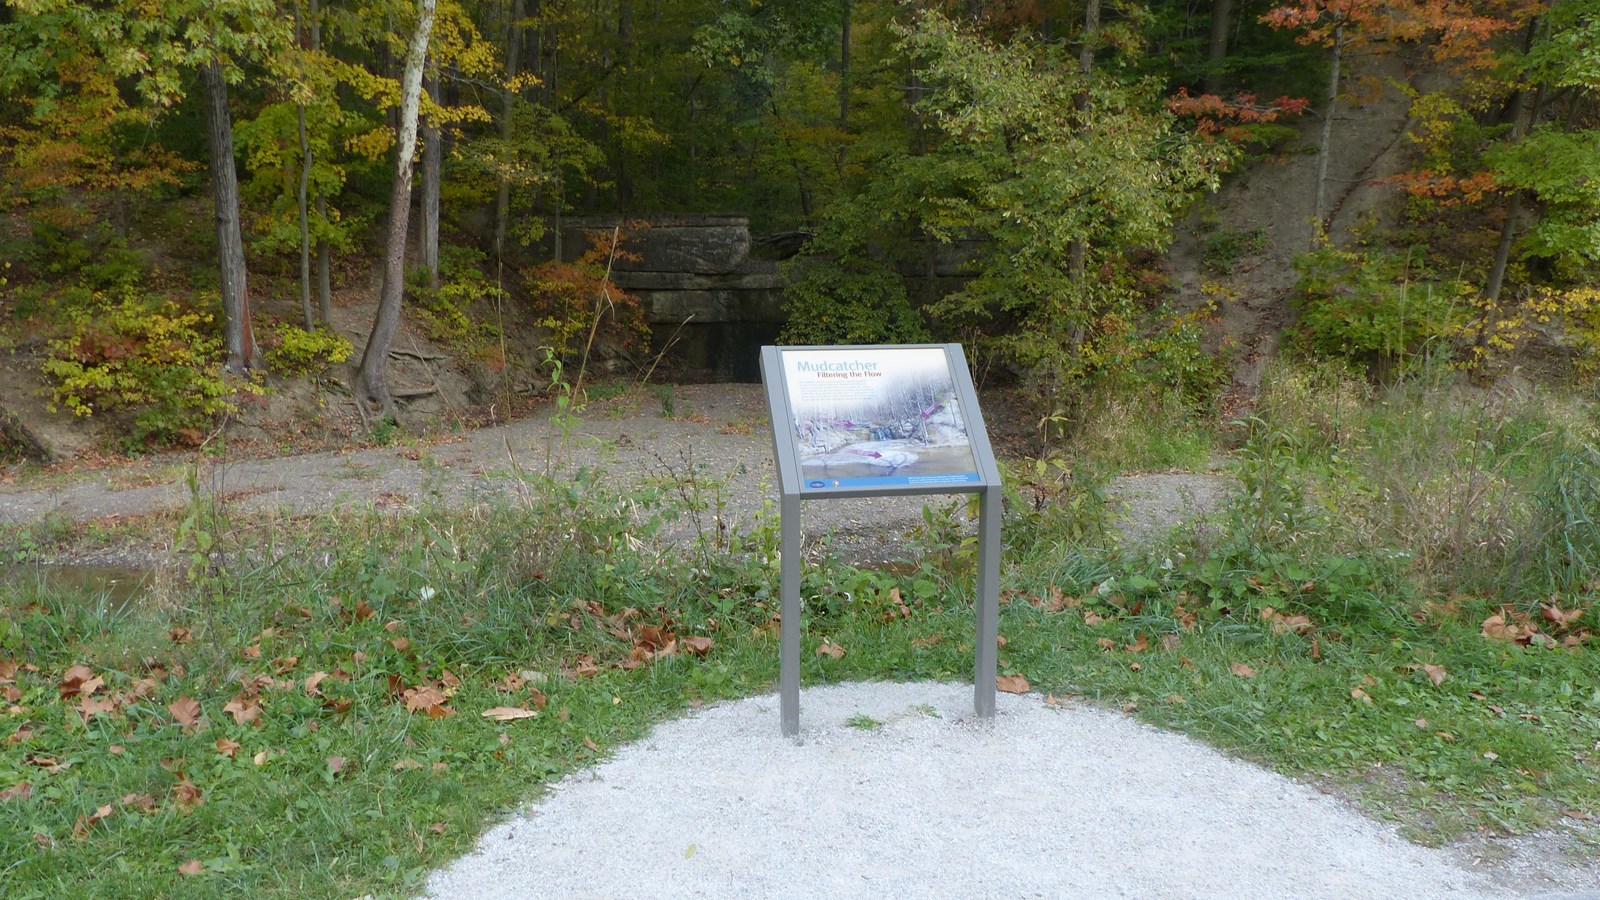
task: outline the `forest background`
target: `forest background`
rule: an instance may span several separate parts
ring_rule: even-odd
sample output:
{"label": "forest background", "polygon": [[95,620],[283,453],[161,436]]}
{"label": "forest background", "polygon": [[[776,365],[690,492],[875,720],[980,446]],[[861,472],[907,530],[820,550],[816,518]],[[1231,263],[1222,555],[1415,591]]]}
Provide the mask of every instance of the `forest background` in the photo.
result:
{"label": "forest background", "polygon": [[[1022,383],[1057,422],[1069,421],[1085,388],[1172,384],[1188,405],[1205,407],[1229,381],[1229,347],[1204,333],[1217,304],[1175,308],[1162,259],[1175,224],[1229,172],[1271,162],[1300,132],[1317,161],[1315,220],[1325,226],[1341,189],[1327,172],[1364,85],[1351,69],[1382,53],[1443,73],[1437,91],[1412,91],[1413,169],[1390,180],[1397,212],[1333,246],[1319,238],[1300,258],[1298,347],[1386,372],[1426,347],[1480,373],[1532,342],[1560,348],[1564,376],[1591,372],[1600,325],[1592,274],[1600,250],[1595,3],[1336,0],[1194,4],[1078,2],[635,2],[108,3],[20,0],[0,7],[1,81],[2,314],[11,366],[38,367],[58,409],[119,416],[124,447],[195,443],[276,377],[318,376],[355,355],[349,341],[328,326],[340,287],[379,300],[350,384],[364,418],[398,414],[386,367],[404,299],[410,323],[501,381],[601,345],[623,353],[645,334],[638,303],[606,280],[621,246],[562,254],[559,222],[570,215],[740,212],[786,256],[788,339],[818,343],[962,339],[985,370]],[[948,247],[961,253],[966,276],[954,289],[906,280]],[[549,354],[507,352],[507,308],[516,331],[535,325]],[[1226,262],[1253,235],[1218,234],[1209,252]],[[26,426],[8,417],[12,453],[29,448]]]}
{"label": "forest background", "polygon": [[[778,530],[753,487],[768,459],[757,390],[720,384],[724,409],[656,384],[660,416],[639,412],[661,371],[640,304],[610,277],[663,215],[740,214],[787,280],[785,341],[961,341],[979,377],[1006,471],[1001,688],[1116,708],[1342,794],[1429,843],[1462,842],[1472,867],[1527,850],[1537,865],[1498,867],[1505,893],[1596,884],[1600,673],[1593,651],[1600,597],[1600,288],[1600,0],[1320,0],[887,2],[883,0],[305,0],[13,0],[0,4],[0,460],[0,761],[0,877],[16,896],[379,896],[413,892],[497,817],[687,706],[769,691],[776,677]],[[975,545],[958,506],[927,506],[902,534],[873,519],[857,526],[884,554],[868,565],[831,531],[807,545],[805,681],[967,678]],[[161,565],[135,601],[61,587],[49,561],[148,545]],[[554,415],[468,435],[420,434],[426,398],[396,372],[467,387],[447,426],[497,421],[547,399]],[[314,433],[345,453],[297,455],[252,484],[240,457],[297,453]],[[1130,484],[1165,492],[1159,513],[1135,533],[1120,520]],[[43,464],[66,422],[95,435],[59,466]],[[561,238],[577,220],[616,223],[577,248]],[[330,506],[258,506],[287,485]],[[168,445],[196,452],[127,460]]]}

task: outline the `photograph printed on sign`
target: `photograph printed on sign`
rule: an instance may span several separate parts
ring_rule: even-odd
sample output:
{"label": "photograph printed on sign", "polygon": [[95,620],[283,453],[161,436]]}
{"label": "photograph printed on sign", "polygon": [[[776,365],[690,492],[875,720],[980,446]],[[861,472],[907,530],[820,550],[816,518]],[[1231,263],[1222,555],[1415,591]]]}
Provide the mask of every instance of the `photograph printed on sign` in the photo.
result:
{"label": "photograph printed on sign", "polygon": [[978,484],[981,480],[969,441],[967,425],[957,397],[947,352],[941,348],[887,348],[875,349],[784,350],[781,355],[804,488],[814,490],[895,485]]}

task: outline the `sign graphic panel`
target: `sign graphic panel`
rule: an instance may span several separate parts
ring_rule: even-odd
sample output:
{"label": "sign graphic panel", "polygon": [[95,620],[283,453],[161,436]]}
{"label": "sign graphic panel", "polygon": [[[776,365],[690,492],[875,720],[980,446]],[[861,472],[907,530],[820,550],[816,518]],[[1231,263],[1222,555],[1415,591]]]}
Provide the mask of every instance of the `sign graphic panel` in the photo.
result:
{"label": "sign graphic panel", "polygon": [[803,492],[898,485],[963,485],[983,482],[969,440],[967,423],[955,386],[949,357],[942,347],[781,350],[784,384],[789,404]]}

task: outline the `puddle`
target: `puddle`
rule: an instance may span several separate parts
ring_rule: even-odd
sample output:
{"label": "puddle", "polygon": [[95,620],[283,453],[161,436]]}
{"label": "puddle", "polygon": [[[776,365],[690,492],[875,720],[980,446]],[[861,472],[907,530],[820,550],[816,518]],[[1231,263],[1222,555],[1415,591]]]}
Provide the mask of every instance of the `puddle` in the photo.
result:
{"label": "puddle", "polygon": [[103,603],[112,610],[119,611],[147,596],[155,574],[148,570],[127,566],[97,565],[35,564],[0,566],[0,580],[23,589],[69,597],[76,597]]}

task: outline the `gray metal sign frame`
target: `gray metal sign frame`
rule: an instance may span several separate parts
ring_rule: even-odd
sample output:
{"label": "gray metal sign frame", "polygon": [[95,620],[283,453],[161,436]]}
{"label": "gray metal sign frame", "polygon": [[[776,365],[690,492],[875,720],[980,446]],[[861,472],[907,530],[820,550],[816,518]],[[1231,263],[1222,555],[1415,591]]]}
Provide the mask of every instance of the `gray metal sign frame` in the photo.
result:
{"label": "gray metal sign frame", "polygon": [[[800,597],[801,501],[852,497],[976,493],[980,495],[974,676],[974,706],[977,716],[988,718],[994,715],[997,667],[999,569],[1001,550],[1001,480],[962,346],[953,344],[764,346],[761,351],[761,368],[771,419],[780,491],[781,561],[780,714],[782,735],[793,738],[799,730],[800,648],[802,627]],[[957,402],[961,408],[978,480],[961,483],[918,483],[806,488],[783,353],[825,350],[832,352],[913,350],[943,349]]]}

